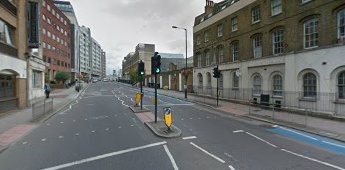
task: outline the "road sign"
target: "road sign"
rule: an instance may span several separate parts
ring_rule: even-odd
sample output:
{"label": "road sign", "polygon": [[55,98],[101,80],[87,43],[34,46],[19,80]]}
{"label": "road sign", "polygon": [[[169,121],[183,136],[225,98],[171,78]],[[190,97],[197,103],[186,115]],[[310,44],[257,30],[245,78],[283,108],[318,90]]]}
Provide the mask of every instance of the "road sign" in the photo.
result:
{"label": "road sign", "polygon": [[168,128],[170,128],[173,122],[172,117],[172,111],[171,107],[167,107],[163,108],[164,110],[164,115],[165,123]]}

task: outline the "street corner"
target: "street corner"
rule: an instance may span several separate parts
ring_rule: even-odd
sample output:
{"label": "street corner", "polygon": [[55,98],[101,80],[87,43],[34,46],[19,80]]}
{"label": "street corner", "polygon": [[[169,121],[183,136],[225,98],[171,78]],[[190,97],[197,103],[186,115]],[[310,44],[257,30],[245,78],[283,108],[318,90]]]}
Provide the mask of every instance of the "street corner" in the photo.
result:
{"label": "street corner", "polygon": [[155,122],[153,121],[151,122],[145,122],[145,125],[157,136],[165,138],[175,138],[181,136],[182,132],[179,128],[173,125],[171,126],[170,131],[167,126],[166,126],[164,121],[159,121]]}
{"label": "street corner", "polygon": [[0,153],[4,151],[8,146],[19,139],[27,134],[33,129],[37,126],[36,125],[30,124],[21,124],[23,125],[18,125],[6,131],[1,134],[0,135]]}
{"label": "street corner", "polygon": [[133,111],[133,113],[138,113],[149,112],[149,109],[145,108],[147,107],[143,107],[142,110],[140,106],[131,106],[128,108],[131,108],[129,109]]}

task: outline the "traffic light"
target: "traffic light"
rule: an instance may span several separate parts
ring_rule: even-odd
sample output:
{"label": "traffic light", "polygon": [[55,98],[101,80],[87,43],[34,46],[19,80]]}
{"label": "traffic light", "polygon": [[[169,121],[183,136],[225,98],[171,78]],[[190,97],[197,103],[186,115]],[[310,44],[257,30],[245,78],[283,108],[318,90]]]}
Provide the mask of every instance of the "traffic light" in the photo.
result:
{"label": "traffic light", "polygon": [[144,76],[145,72],[145,66],[144,62],[140,61],[138,64],[138,75],[140,76]]}
{"label": "traffic light", "polygon": [[214,68],[213,71],[213,77],[216,78],[220,78],[220,72],[218,68],[218,66]]}
{"label": "traffic light", "polygon": [[157,54],[159,53],[157,52],[155,52],[153,57],[151,57],[151,74],[160,74],[161,70],[161,56]]}

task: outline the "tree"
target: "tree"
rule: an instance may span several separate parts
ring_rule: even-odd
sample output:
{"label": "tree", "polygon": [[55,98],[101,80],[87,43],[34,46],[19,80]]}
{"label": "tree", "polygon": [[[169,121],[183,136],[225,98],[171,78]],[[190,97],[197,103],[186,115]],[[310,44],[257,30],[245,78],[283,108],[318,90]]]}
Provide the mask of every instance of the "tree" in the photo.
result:
{"label": "tree", "polygon": [[55,77],[56,81],[65,83],[66,80],[70,79],[70,74],[66,72],[59,72],[57,73],[56,73]]}
{"label": "tree", "polygon": [[139,82],[140,81],[139,78],[137,70],[134,69],[129,72],[130,78],[131,81],[134,82]]}

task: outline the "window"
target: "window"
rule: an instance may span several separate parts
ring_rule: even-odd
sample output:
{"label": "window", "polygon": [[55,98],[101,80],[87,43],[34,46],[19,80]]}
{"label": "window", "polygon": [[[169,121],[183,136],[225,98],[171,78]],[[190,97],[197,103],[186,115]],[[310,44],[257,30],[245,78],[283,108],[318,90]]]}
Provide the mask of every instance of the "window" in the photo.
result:
{"label": "window", "polygon": [[220,76],[218,80],[219,80],[218,84],[219,82],[219,88],[221,88],[221,89],[225,86],[223,84],[224,78],[223,74],[220,74]]}
{"label": "window", "polygon": [[253,80],[253,94],[256,95],[260,95],[261,93],[261,87],[262,81],[260,76],[258,75],[256,75]]}
{"label": "window", "polygon": [[339,99],[345,99],[345,71],[344,71],[340,73],[338,77],[338,89]]}
{"label": "window", "polygon": [[254,58],[261,58],[262,56],[262,35],[260,34],[253,37],[253,50]]}
{"label": "window", "polygon": [[47,10],[50,11],[51,11],[51,8],[49,4],[47,6]]}
{"label": "window", "polygon": [[316,97],[316,95],[317,89],[316,91],[317,85],[317,80],[315,74],[311,73],[306,73],[303,77],[303,96],[306,97]]}
{"label": "window", "polygon": [[15,28],[14,28],[6,23],[4,21],[0,20],[0,42],[2,42],[9,45],[15,46]]}
{"label": "window", "polygon": [[237,16],[232,18],[231,19],[231,25],[232,31],[237,31],[238,29],[238,20]]}
{"label": "window", "polygon": [[318,45],[318,20],[316,19],[312,19],[310,20],[305,22],[304,25],[304,48],[308,48],[317,47]]}
{"label": "window", "polygon": [[224,61],[224,51],[223,47],[219,47],[218,50],[218,58],[219,56],[218,60],[219,58],[219,63],[225,62]]}
{"label": "window", "polygon": [[48,37],[51,37],[51,32],[49,30],[47,33]]}
{"label": "window", "polygon": [[199,34],[196,38],[196,44],[199,45],[201,44],[201,38]]}
{"label": "window", "polygon": [[205,31],[204,34],[204,42],[208,42],[209,41],[208,32],[209,31]]}
{"label": "window", "polygon": [[49,50],[51,49],[51,45],[49,43],[47,46]]}
{"label": "window", "polygon": [[56,10],[52,9],[52,13],[55,17],[55,11]]}
{"label": "window", "polygon": [[65,29],[64,33],[66,37],[67,35],[67,31]]}
{"label": "window", "polygon": [[62,27],[60,30],[62,34],[64,33],[64,29]]}
{"label": "window", "polygon": [[50,25],[51,23],[51,19],[49,18],[47,18],[47,21]]}
{"label": "window", "polygon": [[273,32],[273,54],[282,54],[284,51],[284,30],[280,29]]}
{"label": "window", "polygon": [[43,13],[42,18],[45,22],[46,21],[46,17]]}
{"label": "window", "polygon": [[224,36],[223,35],[223,25],[221,24],[222,25],[218,25],[217,28],[217,33],[218,37]]}
{"label": "window", "polygon": [[238,61],[240,57],[239,54],[239,41],[236,41],[232,43],[232,51],[233,61]]}
{"label": "window", "polygon": [[205,54],[206,58],[205,56],[206,60],[206,66],[209,66],[211,64],[210,61],[210,55],[209,51],[206,51]]}
{"label": "window", "polygon": [[15,87],[16,89],[15,82],[15,76],[11,75],[1,75],[0,73],[0,98],[13,97],[15,97]]}
{"label": "window", "polygon": [[46,43],[45,42],[41,43],[43,44],[43,48],[46,48]]}
{"label": "window", "polygon": [[273,83],[272,82],[273,86],[273,96],[282,96],[282,88],[283,90],[282,86],[283,88],[282,76],[278,75],[274,75],[276,76],[273,76],[273,81],[272,79]]}
{"label": "window", "polygon": [[260,6],[259,6],[252,8],[252,12],[251,10],[252,14],[252,23],[256,23],[260,21]]}
{"label": "window", "polygon": [[55,34],[52,34],[52,39],[55,40],[56,38]]}
{"label": "window", "polygon": [[45,8],[46,4],[45,0],[43,0],[42,3],[42,4]]}
{"label": "window", "polygon": [[56,15],[58,19],[60,19],[60,15],[57,13]]}
{"label": "window", "polygon": [[341,10],[340,13],[339,11],[337,15],[338,27],[338,38],[342,40],[345,40],[345,9]]}
{"label": "window", "polygon": [[239,88],[239,77],[236,72],[233,72],[233,88]]}
{"label": "window", "polygon": [[272,16],[282,13],[282,0],[271,0],[271,14]]}
{"label": "window", "polygon": [[66,19],[65,21],[64,19],[64,24],[67,25]]}
{"label": "window", "polygon": [[41,88],[42,86],[42,72],[34,70],[33,69],[32,76],[32,84],[33,88]]}
{"label": "window", "polygon": [[60,30],[60,29],[59,25],[56,25],[56,28],[59,32]]}
{"label": "window", "polygon": [[202,74],[199,73],[198,75],[199,85],[199,89],[201,87],[202,89],[203,85],[203,79]]}

